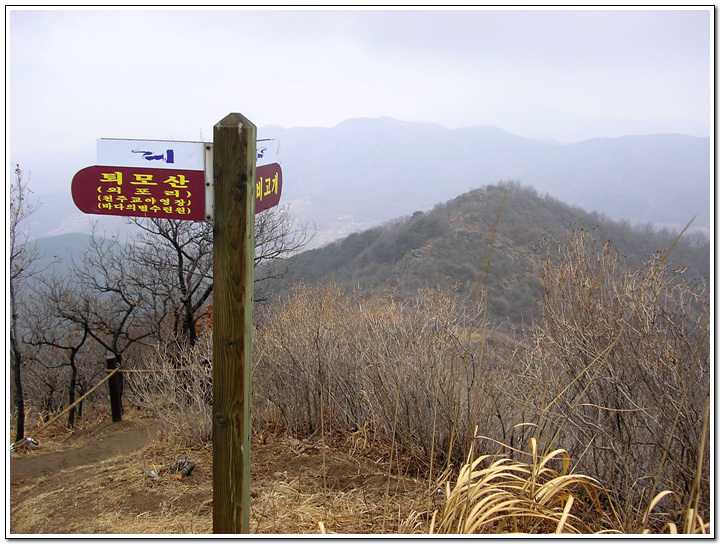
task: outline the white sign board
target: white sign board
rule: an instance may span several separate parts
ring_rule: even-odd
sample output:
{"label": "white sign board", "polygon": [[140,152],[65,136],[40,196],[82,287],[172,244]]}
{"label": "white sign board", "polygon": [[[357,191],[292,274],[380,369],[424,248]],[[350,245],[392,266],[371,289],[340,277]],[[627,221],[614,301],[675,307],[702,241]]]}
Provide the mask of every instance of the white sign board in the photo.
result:
{"label": "white sign board", "polygon": [[[105,138],[97,140],[97,166],[137,167],[188,170],[205,170],[206,148],[212,149],[212,143],[204,142],[172,141],[160,141],[136,139],[116,139]],[[257,140],[257,159],[256,166],[278,163],[279,141],[272,139]]]}
{"label": "white sign board", "polygon": [[259,139],[256,144],[257,148],[257,153],[256,166],[262,166],[279,162],[277,155],[279,151],[279,141],[274,139]]}
{"label": "white sign board", "polygon": [[138,167],[162,169],[191,170],[205,170],[206,143],[200,142],[111,139],[97,139],[97,164],[101,166]]}

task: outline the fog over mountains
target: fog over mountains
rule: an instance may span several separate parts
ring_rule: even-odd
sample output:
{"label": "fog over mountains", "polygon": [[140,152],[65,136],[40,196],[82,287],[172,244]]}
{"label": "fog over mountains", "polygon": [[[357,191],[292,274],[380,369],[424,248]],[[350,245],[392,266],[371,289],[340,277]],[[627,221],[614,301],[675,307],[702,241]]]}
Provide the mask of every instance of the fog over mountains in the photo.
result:
{"label": "fog over mountains", "polygon": [[[258,138],[271,138],[283,171],[283,193],[281,204],[289,204],[299,221],[315,223],[320,231],[315,245],[445,202],[469,190],[502,180],[513,179],[567,203],[603,213],[612,219],[627,219],[633,224],[650,222],[680,230],[697,214],[694,228],[709,229],[711,204],[710,191],[710,139],[676,134],[667,134],[593,139],[571,144],[520,137],[489,125],[450,130],[436,124],[404,122],[389,118],[346,120],[332,128],[284,128],[272,126],[258,128]],[[87,221],[73,205],[67,179],[67,194],[53,195],[49,204],[43,194],[39,195],[44,204],[33,219],[33,230],[39,237],[70,232],[87,232]],[[118,218],[102,223],[117,226],[123,222]],[[57,206],[66,199],[70,206]]]}
{"label": "fog over mountains", "polygon": [[330,129],[265,127],[262,137],[275,138],[280,142],[279,156],[286,181],[284,201],[291,203],[299,217],[314,218],[322,230],[328,230],[337,236],[419,210],[424,210],[474,188],[507,179],[514,179],[565,202],[603,213],[612,219],[627,219],[634,223],[650,222],[681,228],[697,213],[696,226],[709,227],[710,209],[710,139],[679,135],[632,136],[594,139],[567,145],[515,136],[495,127],[485,126],[450,130],[434,124],[412,123],[382,118],[348,120]]}

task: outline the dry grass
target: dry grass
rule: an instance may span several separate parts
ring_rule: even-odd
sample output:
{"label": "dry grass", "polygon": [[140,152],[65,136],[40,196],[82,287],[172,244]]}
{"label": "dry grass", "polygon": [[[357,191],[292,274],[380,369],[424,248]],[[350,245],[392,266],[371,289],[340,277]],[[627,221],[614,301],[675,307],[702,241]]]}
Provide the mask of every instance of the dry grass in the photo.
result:
{"label": "dry grass", "polygon": [[[130,454],[91,464],[43,474],[31,479],[27,478],[13,485],[11,501],[11,533],[16,534],[112,534],[116,535],[207,534],[212,533],[212,454],[208,448],[188,448],[165,434],[163,439]],[[270,438],[265,445],[255,440],[251,455],[251,508],[250,531],[254,534],[317,534],[321,532],[344,534],[379,534],[383,525],[389,534],[421,530],[428,525],[406,523],[411,513],[426,507],[426,483],[410,477],[386,474],[386,461],[377,461],[378,448],[358,443],[354,449],[344,439],[328,440],[323,454],[321,441],[300,441],[283,436]],[[174,476],[175,458],[182,453],[197,463],[190,477],[179,479]],[[159,478],[151,478],[142,469],[156,472]],[[385,497],[386,487],[390,489],[390,497]]]}
{"label": "dry grass", "polygon": [[[96,430],[98,425],[107,419],[108,408],[104,405],[86,404],[82,418],[78,418],[73,428],[67,427],[66,421],[61,419],[46,427],[42,415],[38,410],[31,406],[26,409],[25,434],[39,442],[39,446],[25,449],[17,454],[31,456],[67,449],[71,443],[73,447],[80,447],[87,438],[89,430]],[[15,437],[15,415],[13,414],[10,421],[9,432],[10,436]],[[130,419],[134,418],[135,409],[131,407],[127,411]],[[40,433],[36,431],[42,429]]]}
{"label": "dry grass", "polygon": [[[597,481],[587,476],[569,473],[570,459],[566,451],[558,449],[544,456],[539,455],[535,439],[531,439],[530,462],[526,463],[503,456],[483,455],[471,460],[461,468],[454,486],[447,482],[445,486],[445,504],[439,515],[437,531],[441,533],[480,534],[499,534],[510,533],[541,534],[556,533],[585,534],[599,532],[616,532],[617,517],[607,500],[607,494]],[[608,525],[607,520],[615,521]]]}
{"label": "dry grass", "polygon": [[[388,474],[390,447],[373,441],[367,433],[359,431],[350,435],[300,440],[277,434],[253,442],[251,457],[251,509],[250,530],[252,534],[510,534],[555,534],[622,533],[624,528],[611,496],[596,479],[571,472],[571,457],[562,448],[543,455],[532,438],[529,452],[513,451],[522,461],[506,455],[481,455],[474,459],[472,450],[452,483],[444,478],[444,498],[435,493],[441,485],[428,487],[428,482],[402,474]],[[209,448],[188,448],[166,434],[164,438],[130,454],[95,463],[49,473],[13,484],[11,499],[11,530],[13,534],[208,534],[212,532],[212,456]],[[711,524],[702,520],[694,510],[683,511],[678,496],[667,490],[652,500],[636,532],[647,534],[655,532],[709,534]],[[174,474],[175,460],[182,453],[197,463],[191,476],[180,479]],[[415,461],[403,456],[393,464],[406,470]],[[154,471],[159,477],[151,479],[143,469]],[[102,441],[102,434],[89,436]]]}
{"label": "dry grass", "polygon": [[205,330],[199,337],[195,347],[179,346],[164,347],[158,346],[145,357],[144,366],[151,371],[134,373],[127,375],[129,400],[154,414],[161,419],[165,430],[174,440],[189,447],[206,447],[212,440],[212,368],[210,362],[212,358],[212,336],[209,330]]}
{"label": "dry grass", "polygon": [[[637,530],[622,519],[612,496],[597,480],[588,476],[570,472],[571,460],[566,450],[558,449],[544,455],[538,452],[538,443],[532,437],[529,453],[521,452],[529,458],[527,462],[518,461],[503,455],[481,455],[473,460],[471,454],[457,476],[455,485],[445,482],[445,503],[442,509],[434,514],[430,533],[475,534],[624,534],[635,532],[647,535],[656,533],[679,534],[710,534],[710,523],[703,520],[694,508],[684,509],[677,493],[663,491],[651,500]],[[659,504],[669,497],[673,501],[665,511],[655,511]]]}
{"label": "dry grass", "polygon": [[528,337],[534,343],[525,358],[527,366],[525,387],[518,385],[518,403],[524,407],[517,420],[535,422],[534,433],[544,452],[560,443],[576,460],[576,470],[598,478],[622,506],[624,526],[641,533],[641,520],[650,500],[665,488],[680,495],[684,511],[696,508],[709,515],[709,456],[705,444],[708,428],[702,425],[710,397],[709,299],[704,285],[684,283],[681,270],[671,268],[667,252],[650,257],[643,270],[631,270],[607,241],[600,243],[591,232],[582,230],[571,233],[566,240],[545,239],[540,273],[543,311]]}
{"label": "dry grass", "polygon": [[140,468],[147,467],[162,473],[162,459],[168,458],[174,448],[165,443],[148,447],[126,456],[112,458],[98,463],[46,473],[31,481],[25,480],[17,485],[15,500],[11,500],[11,530],[13,534],[148,534],[194,532],[189,525],[198,522],[187,516],[187,502],[182,500],[190,487],[202,487],[204,483],[201,470],[192,480],[176,481],[168,477],[155,480],[148,478]]}
{"label": "dry grass", "polygon": [[[460,464],[471,442],[474,420],[495,412],[505,396],[495,383],[480,376],[474,342],[467,343],[467,324],[471,319],[467,301],[454,289],[421,288],[412,300],[400,300],[388,293],[369,295],[343,292],[337,285],[301,286],[290,296],[259,314],[255,340],[253,376],[253,424],[260,428],[270,425],[282,425],[294,436],[310,435],[321,430],[346,432],[364,428],[374,440],[392,443],[402,452],[415,454],[421,470],[430,465],[440,470],[450,456]],[[497,361],[488,353],[484,358],[487,367]],[[499,374],[511,371],[506,366]]]}
{"label": "dry grass", "polygon": [[420,527],[406,522],[412,513],[426,505],[426,482],[399,474],[388,474],[388,456],[386,447],[364,443],[352,436],[344,437],[337,435],[323,440],[318,439],[300,441],[283,437],[273,443],[253,445],[260,461],[251,463],[253,475],[251,485],[251,532],[266,534],[308,533],[365,534],[392,534],[418,531]]}

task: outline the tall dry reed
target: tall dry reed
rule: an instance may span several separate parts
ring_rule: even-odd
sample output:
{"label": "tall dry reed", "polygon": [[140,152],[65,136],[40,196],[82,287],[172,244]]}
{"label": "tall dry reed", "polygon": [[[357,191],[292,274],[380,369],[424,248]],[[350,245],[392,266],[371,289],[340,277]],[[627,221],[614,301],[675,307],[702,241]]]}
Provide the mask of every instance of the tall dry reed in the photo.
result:
{"label": "tall dry reed", "polygon": [[546,239],[542,244],[539,276],[543,290],[542,313],[531,333],[532,348],[526,358],[525,382],[520,389],[525,408],[519,420],[536,422],[533,432],[545,452],[557,442],[570,452],[579,471],[593,476],[614,492],[628,519],[639,519],[644,508],[659,490],[673,490],[689,505],[694,492],[700,499],[702,515],[707,520],[709,500],[708,452],[701,449],[707,430],[703,423],[709,396],[709,302],[703,286],[682,281],[682,270],[673,269],[666,255],[651,256],[642,270],[629,269],[609,243],[596,240],[593,233],[579,229],[564,240]]}

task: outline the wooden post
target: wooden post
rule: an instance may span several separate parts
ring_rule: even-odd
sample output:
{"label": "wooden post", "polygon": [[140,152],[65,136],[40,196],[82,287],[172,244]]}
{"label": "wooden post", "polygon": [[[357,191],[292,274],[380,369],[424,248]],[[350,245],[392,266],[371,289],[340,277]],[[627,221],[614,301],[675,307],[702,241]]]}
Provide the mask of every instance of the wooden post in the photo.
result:
{"label": "wooden post", "polygon": [[231,113],[214,126],[213,167],[214,193],[213,350],[213,532],[225,534],[249,533],[250,465],[250,410],[252,351],[252,314],[253,298],[256,126],[239,113]]}
{"label": "wooden post", "polygon": [[[110,398],[111,412],[113,422],[120,422],[122,417],[122,377],[121,373],[117,372],[108,380],[108,386]],[[106,368],[111,371],[118,368],[118,360],[115,355],[106,356]]]}

